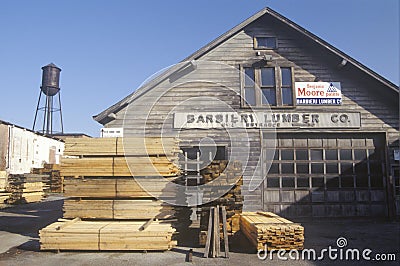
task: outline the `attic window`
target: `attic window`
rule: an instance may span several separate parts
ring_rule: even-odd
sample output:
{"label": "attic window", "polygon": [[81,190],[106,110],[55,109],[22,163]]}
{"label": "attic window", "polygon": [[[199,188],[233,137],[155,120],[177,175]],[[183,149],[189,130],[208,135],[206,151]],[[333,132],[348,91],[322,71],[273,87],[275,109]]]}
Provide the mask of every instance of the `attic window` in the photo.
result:
{"label": "attic window", "polygon": [[277,47],[277,41],[276,37],[264,36],[255,36],[254,39],[254,48],[257,49],[276,49]]}

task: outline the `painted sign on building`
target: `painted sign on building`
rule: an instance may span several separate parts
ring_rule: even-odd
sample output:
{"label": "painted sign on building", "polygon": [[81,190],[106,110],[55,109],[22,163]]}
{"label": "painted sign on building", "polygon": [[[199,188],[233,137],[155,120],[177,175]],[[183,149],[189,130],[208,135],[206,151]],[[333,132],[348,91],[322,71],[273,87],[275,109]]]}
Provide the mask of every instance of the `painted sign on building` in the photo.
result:
{"label": "painted sign on building", "polygon": [[217,129],[230,128],[361,128],[361,117],[359,112],[342,112],[338,113],[326,112],[272,112],[254,111],[256,112],[246,112],[242,113],[230,112],[216,112],[174,113],[174,129],[188,129],[192,128],[203,129],[209,129],[213,128]]}
{"label": "painted sign on building", "polygon": [[341,105],[342,101],[341,85],[340,82],[295,82],[295,88],[296,104],[299,105]]}

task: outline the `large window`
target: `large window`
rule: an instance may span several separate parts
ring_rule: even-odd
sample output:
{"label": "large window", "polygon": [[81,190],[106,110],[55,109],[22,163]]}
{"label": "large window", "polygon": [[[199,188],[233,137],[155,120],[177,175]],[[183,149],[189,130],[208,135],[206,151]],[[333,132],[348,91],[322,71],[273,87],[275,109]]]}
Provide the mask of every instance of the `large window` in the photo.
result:
{"label": "large window", "polygon": [[243,67],[243,74],[242,81],[244,99],[243,104],[245,106],[254,106],[254,107],[267,105],[274,106],[293,106],[293,79],[292,68],[288,67],[263,67],[259,68],[247,67]]}

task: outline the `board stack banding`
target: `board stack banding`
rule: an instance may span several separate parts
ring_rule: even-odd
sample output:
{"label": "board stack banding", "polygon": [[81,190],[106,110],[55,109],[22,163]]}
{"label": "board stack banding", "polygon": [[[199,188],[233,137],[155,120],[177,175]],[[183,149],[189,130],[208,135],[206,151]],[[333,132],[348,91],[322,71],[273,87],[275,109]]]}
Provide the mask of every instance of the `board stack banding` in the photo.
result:
{"label": "board stack banding", "polygon": [[43,175],[31,174],[23,174],[19,175],[10,175],[8,179],[9,183],[6,191],[12,193],[6,201],[6,203],[10,204],[29,203],[41,201],[45,195],[44,190],[48,188],[42,181]]}
{"label": "board stack banding", "polygon": [[[215,160],[200,172],[203,178],[205,184],[209,185],[204,191],[203,200],[212,200],[212,201],[201,206],[200,230],[199,241],[200,245],[204,245],[207,237],[207,231],[209,218],[210,208],[218,205],[225,206],[227,221],[226,227],[228,235],[233,236],[239,229],[239,220],[243,205],[243,197],[241,194],[241,185],[243,184],[242,173],[242,167],[241,163],[237,161],[231,162],[224,160]],[[219,225],[222,229],[222,224]]]}
{"label": "board stack banding", "polygon": [[295,249],[303,249],[304,245],[304,227],[299,224],[290,221],[270,212],[245,212],[241,214],[240,221],[240,229],[251,243],[255,249],[267,249],[268,251],[282,249],[288,250]]}
{"label": "board stack banding", "polygon": [[63,191],[63,179],[60,174],[60,165],[58,164],[44,164],[43,168],[36,168],[32,169],[32,173],[34,174],[38,174],[43,175],[43,181],[48,187],[50,192],[57,193],[62,193]]}
{"label": "board stack banding", "polygon": [[169,250],[177,243],[173,238],[175,231],[171,221],[176,215],[173,207],[156,198],[175,198],[175,187],[168,181],[173,181],[179,173],[179,167],[174,163],[180,150],[175,138],[130,138],[125,140],[118,138],[98,138],[96,139],[67,139],[65,145],[65,157],[61,163],[61,174],[64,178],[64,195],[69,198],[64,201],[64,219],[41,230],[40,233],[41,249],[46,250],[52,249],[61,250],[75,249],[80,250]]}

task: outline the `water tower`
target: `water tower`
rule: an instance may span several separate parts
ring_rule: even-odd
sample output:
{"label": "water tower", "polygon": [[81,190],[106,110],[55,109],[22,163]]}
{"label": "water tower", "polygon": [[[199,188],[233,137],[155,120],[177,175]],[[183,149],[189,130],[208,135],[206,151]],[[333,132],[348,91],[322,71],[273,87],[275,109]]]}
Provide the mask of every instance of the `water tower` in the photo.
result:
{"label": "water tower", "polygon": [[[33,130],[35,131],[36,122],[40,120],[40,115],[43,114],[43,124],[41,129],[37,130],[42,133],[48,135],[59,133],[63,133],[63,122],[62,117],[60,91],[59,82],[61,69],[52,63],[42,67],[42,85],[41,85],[33,126]],[[53,127],[56,120],[58,120],[60,127],[57,131],[54,131]],[[44,101],[41,101],[42,97],[42,93],[44,96]]]}

